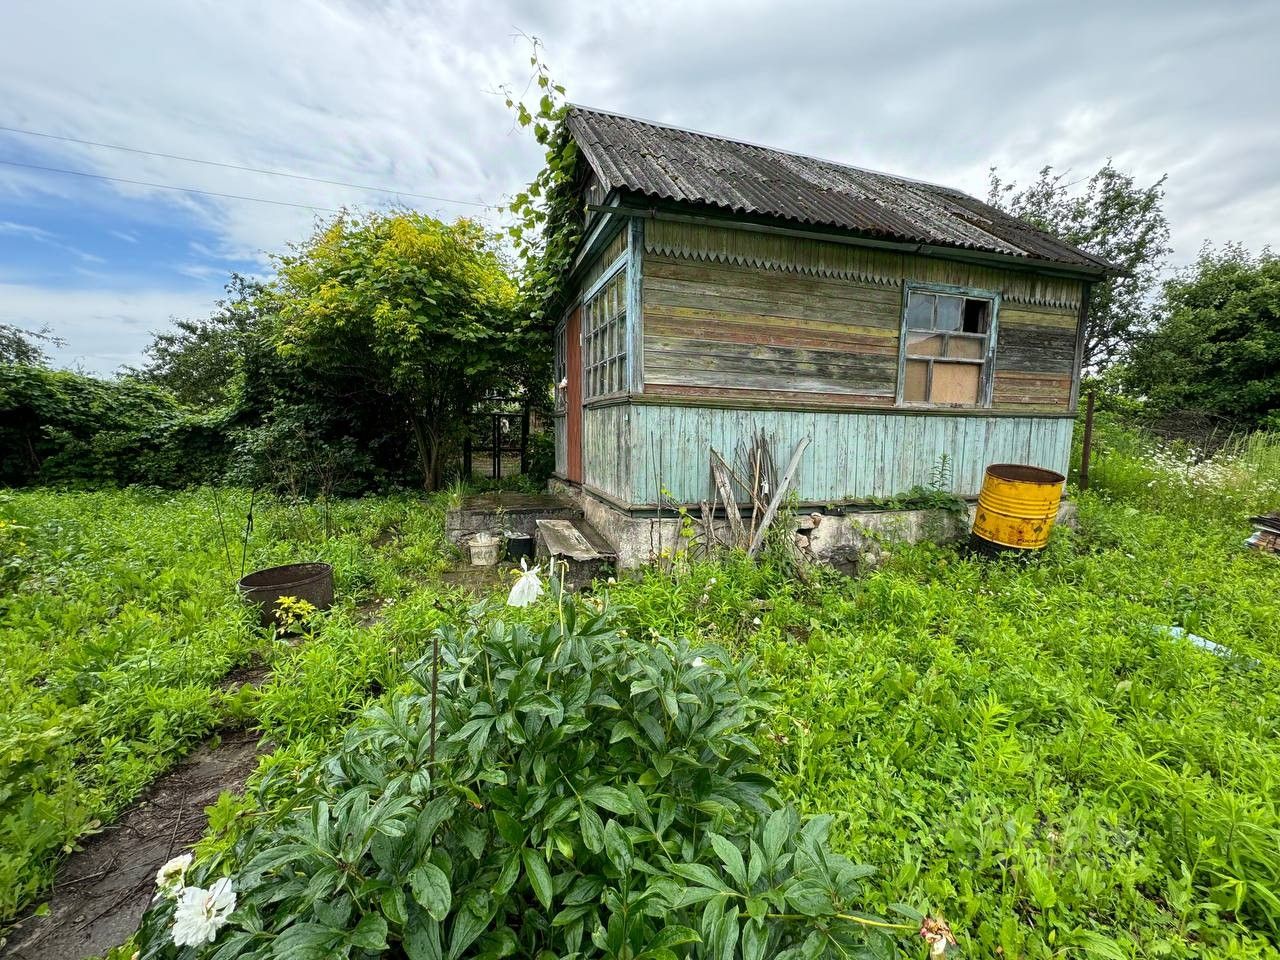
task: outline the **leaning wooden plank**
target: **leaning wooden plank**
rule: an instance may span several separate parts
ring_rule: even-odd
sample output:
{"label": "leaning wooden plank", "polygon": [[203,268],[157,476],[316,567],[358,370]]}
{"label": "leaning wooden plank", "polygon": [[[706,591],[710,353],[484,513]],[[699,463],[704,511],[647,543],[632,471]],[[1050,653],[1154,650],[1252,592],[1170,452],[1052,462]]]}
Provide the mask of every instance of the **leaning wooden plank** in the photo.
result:
{"label": "leaning wooden plank", "polygon": [[758,551],[782,501],[785,497],[793,481],[800,459],[810,442],[810,437],[804,436],[798,442],[785,471],[776,489],[748,550],[751,555],[755,555]]}
{"label": "leaning wooden plank", "polygon": [[734,547],[747,542],[741,514],[733,490],[728,466],[718,452],[712,447],[711,452],[711,469],[720,497],[724,504]]}

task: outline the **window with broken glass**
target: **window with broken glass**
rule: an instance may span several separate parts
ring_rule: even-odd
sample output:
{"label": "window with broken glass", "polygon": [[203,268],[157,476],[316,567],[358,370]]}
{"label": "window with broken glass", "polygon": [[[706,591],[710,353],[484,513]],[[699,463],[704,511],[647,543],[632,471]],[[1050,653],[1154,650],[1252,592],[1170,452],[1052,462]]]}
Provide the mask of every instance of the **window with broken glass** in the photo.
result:
{"label": "window with broken glass", "polygon": [[997,296],[992,293],[977,291],[944,292],[926,287],[909,287],[902,329],[900,401],[905,404],[965,407],[989,406],[991,397],[991,370]]}
{"label": "window with broken glass", "polygon": [[627,333],[626,328],[626,284],[627,272],[625,268],[620,269],[597,290],[583,305],[582,336],[584,383],[584,399],[588,400],[623,393],[627,385],[626,354]]}

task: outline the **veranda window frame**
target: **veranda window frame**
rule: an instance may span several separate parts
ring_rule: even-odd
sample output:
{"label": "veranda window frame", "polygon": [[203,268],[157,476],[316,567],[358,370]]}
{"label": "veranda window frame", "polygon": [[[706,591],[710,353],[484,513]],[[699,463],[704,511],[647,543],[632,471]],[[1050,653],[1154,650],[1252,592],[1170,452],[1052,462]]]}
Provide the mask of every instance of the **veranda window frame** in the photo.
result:
{"label": "veranda window frame", "polygon": [[[580,329],[582,373],[582,399],[584,404],[626,395],[630,388],[630,328],[628,322],[630,303],[628,276],[629,253],[625,250],[582,295]],[[612,290],[617,290],[618,309],[601,323],[596,323],[595,305]],[[598,378],[596,374],[602,370],[603,374]]]}
{"label": "veranda window frame", "polygon": [[[904,284],[900,325],[899,350],[895,406],[911,409],[951,410],[986,409],[992,406],[1000,298],[999,291],[956,285],[910,281]],[[979,358],[959,358],[909,353],[910,335],[926,332],[909,327],[909,318],[912,294],[925,294],[958,298],[962,300],[980,300],[989,302],[986,333],[980,335],[934,329],[938,334],[948,338],[956,336],[968,339],[986,339]],[[934,363],[980,366],[977,402],[973,403],[940,403],[929,400],[909,400],[905,398],[907,365],[909,360],[927,361],[926,384],[931,386]],[[933,320],[936,325],[936,306]]]}

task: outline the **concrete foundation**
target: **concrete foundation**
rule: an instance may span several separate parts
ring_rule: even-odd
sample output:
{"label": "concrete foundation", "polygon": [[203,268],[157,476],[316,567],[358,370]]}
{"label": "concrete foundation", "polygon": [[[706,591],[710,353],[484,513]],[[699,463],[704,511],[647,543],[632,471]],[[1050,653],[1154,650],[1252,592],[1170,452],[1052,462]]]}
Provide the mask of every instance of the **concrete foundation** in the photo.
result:
{"label": "concrete foundation", "polygon": [[532,495],[509,492],[500,492],[466,498],[462,504],[445,512],[445,537],[456,546],[463,546],[479,533],[488,532],[499,536],[506,531],[517,532],[533,537],[537,536],[537,519],[581,519],[584,511],[574,501],[552,494]]}
{"label": "concrete foundation", "polygon": [[[977,504],[970,503],[963,514],[945,510],[819,511],[797,513],[790,519],[799,551],[812,560],[827,563],[850,575],[876,567],[896,544],[929,541],[944,543],[968,538]],[[570,484],[553,479],[550,486],[554,494],[579,506],[587,522],[609,543],[616,553],[618,570],[632,570],[673,557],[687,549],[689,541],[682,533],[682,521],[678,515],[633,516]],[[1063,500],[1055,523],[1074,528],[1076,521],[1076,505]],[[726,521],[715,523],[718,535],[727,529]],[[702,523],[695,517],[696,528]]]}

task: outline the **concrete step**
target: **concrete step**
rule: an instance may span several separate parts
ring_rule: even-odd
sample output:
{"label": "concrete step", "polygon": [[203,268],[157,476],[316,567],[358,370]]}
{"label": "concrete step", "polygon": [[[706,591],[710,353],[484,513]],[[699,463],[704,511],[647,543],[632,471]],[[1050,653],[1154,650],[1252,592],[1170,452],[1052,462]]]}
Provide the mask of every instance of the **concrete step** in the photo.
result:
{"label": "concrete step", "polygon": [[511,492],[497,492],[464,498],[460,505],[447,511],[445,521],[445,537],[455,545],[462,546],[478,533],[488,532],[500,535],[504,531],[518,532],[530,536],[537,536],[537,519],[558,519],[573,520],[582,518],[583,511],[569,500],[550,494],[523,494]]}
{"label": "concrete step", "polygon": [[583,519],[537,519],[537,552],[540,560],[549,564],[554,561],[554,575],[563,576],[567,589],[580,590],[589,587],[592,581],[613,575],[616,569],[617,554],[603,536]]}

